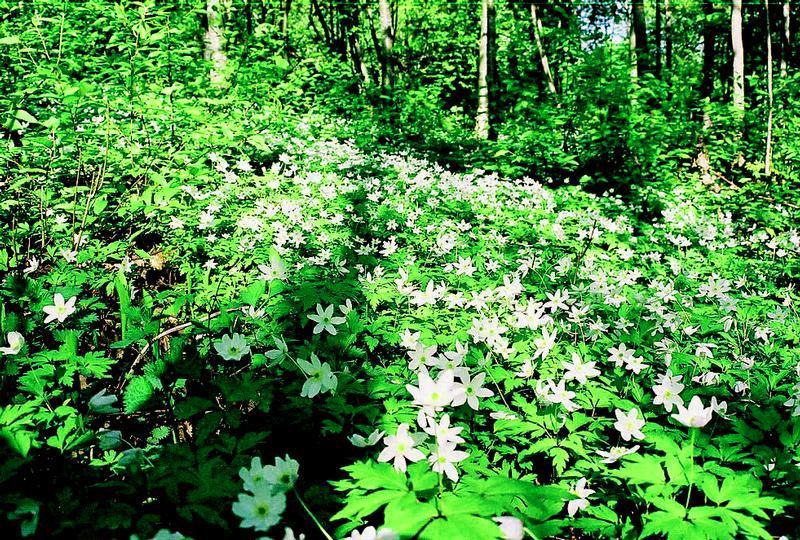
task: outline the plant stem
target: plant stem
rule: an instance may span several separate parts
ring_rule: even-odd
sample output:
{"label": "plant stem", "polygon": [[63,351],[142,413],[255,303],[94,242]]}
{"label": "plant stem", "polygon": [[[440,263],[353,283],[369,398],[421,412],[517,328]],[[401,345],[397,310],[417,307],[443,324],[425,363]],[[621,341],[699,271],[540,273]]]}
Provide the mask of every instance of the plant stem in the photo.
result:
{"label": "plant stem", "polygon": [[299,503],[319,529],[323,535],[327,540],[333,540],[332,536],[328,533],[326,531],[323,526],[313,513],[304,502],[296,488],[292,488],[292,490]]}

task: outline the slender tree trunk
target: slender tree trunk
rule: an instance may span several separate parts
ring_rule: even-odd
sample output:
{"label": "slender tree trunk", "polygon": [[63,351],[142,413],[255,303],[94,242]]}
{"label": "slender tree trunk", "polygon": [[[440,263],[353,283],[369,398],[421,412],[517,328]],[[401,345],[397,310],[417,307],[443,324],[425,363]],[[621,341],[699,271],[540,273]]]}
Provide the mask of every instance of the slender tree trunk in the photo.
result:
{"label": "slender tree trunk", "polygon": [[325,17],[317,0],[311,0],[311,4],[312,12],[316,15],[321,27],[324,39],[329,48],[333,49],[333,38],[330,27]]}
{"label": "slender tree trunk", "polygon": [[782,7],[783,25],[781,36],[781,56],[780,67],[781,77],[784,78],[788,75],[788,65],[791,54],[790,41],[790,5],[789,0],[785,0]]}
{"label": "slender tree trunk", "polygon": [[641,76],[650,70],[650,55],[647,41],[646,22],[643,0],[633,0],[632,5],[632,13],[633,43],[636,63],[637,75]]}
{"label": "slender tree trunk", "polygon": [[531,5],[531,16],[533,28],[533,31],[542,69],[546,79],[548,88],[551,94],[556,94],[557,91],[552,73],[549,64],[548,58],[544,48],[542,37],[542,24],[537,12],[537,7],[535,1]]}
{"label": "slender tree trunk", "polygon": [[767,78],[768,100],[768,110],[765,161],[765,176],[770,177],[772,164],[772,133],[773,111],[773,70],[772,45],[770,23],[769,0],[765,0],[767,53]]}
{"label": "slender tree trunk", "polygon": [[379,8],[380,32],[382,41],[381,62],[381,88],[385,89],[393,86],[393,63],[392,54],[395,38],[395,33],[391,8],[389,0],[378,0]]}
{"label": "slender tree trunk", "polygon": [[656,0],[654,7],[655,7],[655,33],[654,37],[655,67],[655,73],[658,78],[662,78],[662,13],[660,4],[660,0]]}
{"label": "slender tree trunk", "polygon": [[224,18],[227,5],[227,0],[206,0],[206,17],[207,25],[204,40],[205,45],[204,52],[204,59],[211,62],[210,80],[212,84],[222,84],[225,80],[225,72],[227,64],[227,58],[224,48]]}
{"label": "slender tree trunk", "polygon": [[635,81],[639,75],[636,50],[637,50],[637,41],[633,23],[633,11],[631,14],[631,23],[629,26],[629,55],[630,75],[632,80]]}
{"label": "slender tree trunk", "polygon": [[252,9],[251,0],[245,0],[244,10],[245,14],[246,26],[246,31],[248,36],[252,36],[254,28],[253,19],[253,13]]}
{"label": "slender tree trunk", "polygon": [[354,30],[349,37],[351,56],[353,60],[354,66],[362,81],[363,86],[366,87],[370,86],[371,80],[367,67],[363,60],[363,56],[357,35]]}
{"label": "slender tree trunk", "polygon": [[370,36],[376,56],[382,63],[383,61],[381,56],[382,54],[382,46],[374,25],[374,14],[368,2],[364,6],[367,18],[369,22],[368,27]]}
{"label": "slender tree trunk", "polygon": [[672,34],[672,25],[673,21],[670,0],[664,0],[665,36],[665,63],[668,74],[671,74],[673,65]]}
{"label": "slender tree trunk", "polygon": [[478,102],[475,131],[478,138],[483,139],[488,139],[490,135],[490,83],[492,63],[490,56],[494,46],[490,42],[493,34],[494,14],[494,0],[482,0],[481,6],[480,32],[478,66]]}
{"label": "slender tree trunk", "polygon": [[732,99],[734,107],[742,112],[745,107],[744,59],[744,49],[742,37],[742,0],[732,0],[731,19],[731,40],[733,55],[733,86]]}
{"label": "slender tree trunk", "polygon": [[343,15],[341,23],[343,34],[346,34],[345,38],[347,43],[354,70],[361,80],[364,88],[370,86],[371,82],[371,78],[366,65],[363,59],[363,55],[358,36],[359,19],[355,10],[357,6],[343,6],[346,11]]}
{"label": "slender tree trunk", "polygon": [[281,33],[284,45],[284,54],[287,60],[289,59],[290,51],[290,44],[289,21],[292,3],[292,0],[283,0],[283,6],[281,24]]}
{"label": "slender tree trunk", "polygon": [[716,25],[711,19],[714,13],[714,6],[711,0],[705,0],[703,3],[704,22],[703,33],[703,65],[701,89],[701,97],[706,98],[710,97],[713,93],[714,81],[715,52],[715,44],[717,29]]}

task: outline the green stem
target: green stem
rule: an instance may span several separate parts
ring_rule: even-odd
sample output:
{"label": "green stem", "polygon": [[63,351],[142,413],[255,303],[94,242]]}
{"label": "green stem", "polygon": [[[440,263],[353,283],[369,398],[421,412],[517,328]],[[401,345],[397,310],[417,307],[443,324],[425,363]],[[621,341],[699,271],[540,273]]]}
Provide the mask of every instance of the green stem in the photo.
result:
{"label": "green stem", "polygon": [[689,483],[685,505],[685,509],[688,510],[692,489],[694,482],[694,446],[697,428],[690,428],[690,464],[689,479]]}
{"label": "green stem", "polygon": [[292,488],[292,490],[299,503],[319,529],[323,535],[327,540],[333,540],[332,536],[328,533],[326,531],[323,526],[313,513],[304,502],[296,488]]}

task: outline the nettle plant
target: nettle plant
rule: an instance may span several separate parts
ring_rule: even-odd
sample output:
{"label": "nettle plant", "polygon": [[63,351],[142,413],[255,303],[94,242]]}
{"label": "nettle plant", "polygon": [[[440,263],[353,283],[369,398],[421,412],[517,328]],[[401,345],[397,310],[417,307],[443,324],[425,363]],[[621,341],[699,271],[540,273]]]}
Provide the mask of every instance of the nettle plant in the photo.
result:
{"label": "nettle plant", "polygon": [[[112,535],[127,530],[148,538],[203,537],[210,529],[236,535],[344,538],[467,538],[582,537],[759,538],[791,534],[798,513],[798,320],[786,268],[795,264],[800,238],[785,213],[769,226],[736,218],[691,192],[660,193],[662,219],[648,224],[620,199],[595,197],[570,186],[554,191],[534,181],[511,182],[479,171],[459,174],[406,154],[366,155],[349,142],[319,136],[323,122],[313,118],[280,135],[264,132],[214,148],[185,147],[153,174],[154,180],[108,212],[102,204],[77,231],[58,203],[51,208],[48,253],[25,253],[20,242],[3,264],[9,273],[2,287],[2,382],[5,395],[0,421],[4,441],[5,513],[23,535],[68,533],[78,526]],[[131,237],[109,243],[102,230],[119,219],[132,226]]]}

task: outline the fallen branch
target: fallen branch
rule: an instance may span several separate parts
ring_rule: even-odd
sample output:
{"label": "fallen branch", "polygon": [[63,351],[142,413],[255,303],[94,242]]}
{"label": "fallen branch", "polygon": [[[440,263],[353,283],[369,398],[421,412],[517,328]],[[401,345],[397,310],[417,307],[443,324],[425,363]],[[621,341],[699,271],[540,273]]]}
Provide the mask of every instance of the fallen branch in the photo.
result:
{"label": "fallen branch", "polygon": [[[182,331],[194,325],[195,321],[190,321],[170,328],[161,332],[149,341],[138,354],[118,385],[117,389],[117,393],[122,392],[130,375],[139,363],[156,342],[163,338]],[[241,306],[221,311],[217,311],[212,313],[207,316],[207,320],[215,318],[223,313],[229,313],[242,310]]]}

